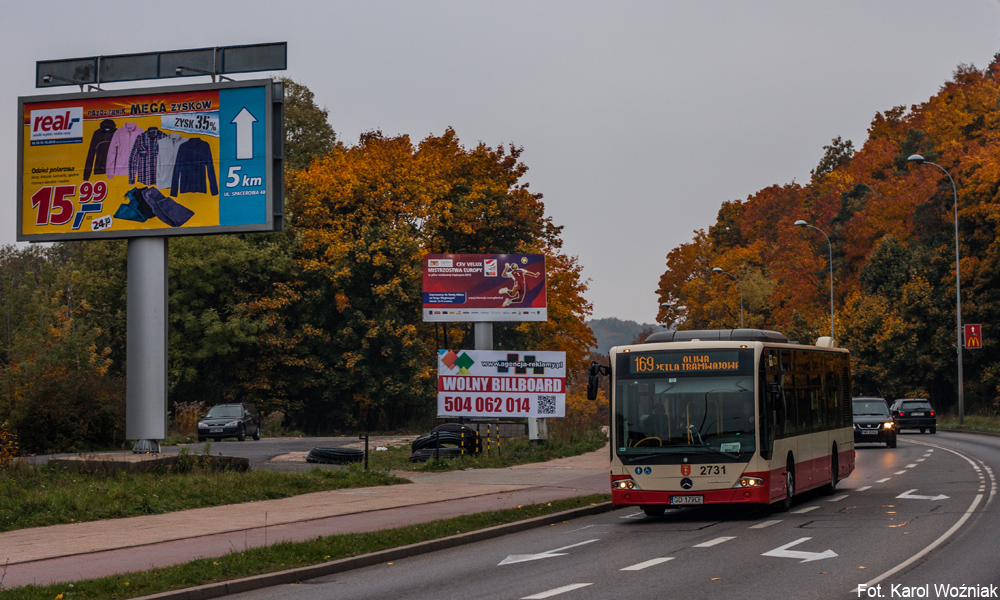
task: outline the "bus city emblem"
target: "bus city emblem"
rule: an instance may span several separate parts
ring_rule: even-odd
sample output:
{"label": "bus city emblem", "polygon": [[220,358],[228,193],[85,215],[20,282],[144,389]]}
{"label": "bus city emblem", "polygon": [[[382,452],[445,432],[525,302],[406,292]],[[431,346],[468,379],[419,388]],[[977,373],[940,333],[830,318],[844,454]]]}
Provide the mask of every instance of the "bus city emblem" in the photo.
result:
{"label": "bus city emblem", "polygon": [[691,465],[685,464],[686,465],[681,465],[681,472],[682,476],[686,477],[690,476],[691,472]]}

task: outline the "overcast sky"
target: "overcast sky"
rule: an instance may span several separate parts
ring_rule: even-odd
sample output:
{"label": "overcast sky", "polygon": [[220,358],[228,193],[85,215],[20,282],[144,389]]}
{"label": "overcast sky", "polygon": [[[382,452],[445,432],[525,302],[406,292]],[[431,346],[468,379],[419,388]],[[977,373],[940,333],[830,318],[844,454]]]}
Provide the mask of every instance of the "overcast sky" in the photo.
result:
{"label": "overcast sky", "polygon": [[[722,201],[744,198],[771,184],[805,183],[832,138],[842,136],[861,148],[875,112],[925,101],[964,63],[983,68],[1000,49],[1000,0],[840,0],[836,2],[772,1],[453,1],[172,1],[168,3],[40,0],[5,4],[0,31],[1,115],[0,176],[7,186],[0,243],[13,243],[16,235],[16,97],[43,93],[33,88],[36,60],[288,41],[288,77],[310,87],[340,139],[353,144],[363,132],[377,129],[388,135],[409,134],[414,142],[453,126],[464,145],[513,143],[523,147],[531,191],[543,193],[546,211],[563,230],[564,252],[580,258],[595,316],[654,322],[657,308],[656,288],[668,252],[714,222]],[[104,85],[105,89],[131,89],[145,83]]]}

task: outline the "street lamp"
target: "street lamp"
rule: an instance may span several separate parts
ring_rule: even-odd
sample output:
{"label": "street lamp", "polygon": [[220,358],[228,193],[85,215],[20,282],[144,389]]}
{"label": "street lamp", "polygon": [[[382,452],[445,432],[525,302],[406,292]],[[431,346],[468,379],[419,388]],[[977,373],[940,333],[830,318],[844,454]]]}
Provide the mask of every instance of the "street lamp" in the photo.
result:
{"label": "street lamp", "polygon": [[809,224],[803,220],[798,220],[793,224],[796,226],[812,228],[824,235],[828,243],[829,251],[829,263],[830,285],[830,336],[832,340],[835,337],[834,332],[834,315],[833,276],[832,253],[832,245],[828,236],[822,229]]}
{"label": "street lamp", "polygon": [[953,191],[955,246],[956,282],[957,341],[956,345],[957,351],[958,379],[958,400],[959,424],[964,424],[964,401],[962,337],[962,322],[960,274],[959,236],[958,223],[957,190],[954,180],[948,171],[939,165],[925,160],[923,156],[918,154],[913,154],[906,159],[919,165],[925,164],[934,166],[946,174],[951,183]]}
{"label": "street lamp", "polygon": [[744,328],[743,309],[743,294],[742,285],[740,281],[737,277],[730,273],[723,271],[720,267],[716,267],[711,269],[715,273],[724,274],[730,276],[738,284],[740,292],[740,328],[743,329]]}

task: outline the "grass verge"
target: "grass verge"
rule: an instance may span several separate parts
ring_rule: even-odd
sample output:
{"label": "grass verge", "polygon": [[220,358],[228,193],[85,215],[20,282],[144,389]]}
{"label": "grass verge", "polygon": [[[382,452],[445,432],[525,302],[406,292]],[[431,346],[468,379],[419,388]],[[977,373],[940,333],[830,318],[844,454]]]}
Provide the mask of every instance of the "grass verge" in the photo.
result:
{"label": "grass verge", "polygon": [[937,427],[958,430],[994,433],[1000,433],[1000,417],[995,416],[965,415],[963,420],[964,424],[959,425],[957,414],[940,415]]}
{"label": "grass verge", "polygon": [[212,472],[196,466],[183,469],[165,469],[161,472],[96,474],[45,465],[37,466],[14,462],[0,470],[0,531],[67,523],[162,513],[189,509],[287,497],[312,492],[346,488],[386,485],[406,482],[380,470],[365,471],[356,465],[336,470],[313,469],[305,472],[289,473],[262,470],[246,472],[222,471]]}
{"label": "grass verge", "polygon": [[283,543],[231,553],[222,557],[202,559],[180,565],[141,572],[46,586],[26,586],[1,590],[4,600],[42,600],[125,599],[257,575],[317,564],[468,532],[598,503],[609,501],[611,495],[600,494],[477,514],[375,532],[322,537],[305,542]]}

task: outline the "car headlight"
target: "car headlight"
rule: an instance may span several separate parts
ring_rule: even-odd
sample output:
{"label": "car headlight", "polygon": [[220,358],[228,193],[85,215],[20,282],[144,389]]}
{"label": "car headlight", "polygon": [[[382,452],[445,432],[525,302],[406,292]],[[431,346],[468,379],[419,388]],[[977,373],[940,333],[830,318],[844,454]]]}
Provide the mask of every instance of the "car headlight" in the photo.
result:
{"label": "car headlight", "polygon": [[204,422],[198,422],[198,427],[201,428],[207,428],[210,426]]}
{"label": "car headlight", "polygon": [[883,428],[886,429],[891,429],[893,426],[893,422],[889,421],[888,421],[883,424]]}
{"label": "car headlight", "polygon": [[239,422],[240,421],[235,420],[227,423],[226,423],[225,427],[234,427],[238,426]]}
{"label": "car headlight", "polygon": [[736,483],[733,487],[737,488],[756,487],[763,486],[764,482],[762,478],[754,477],[741,477]]}
{"label": "car headlight", "polygon": [[612,490],[637,490],[641,489],[633,479],[627,478],[628,479],[623,479],[612,482]]}

